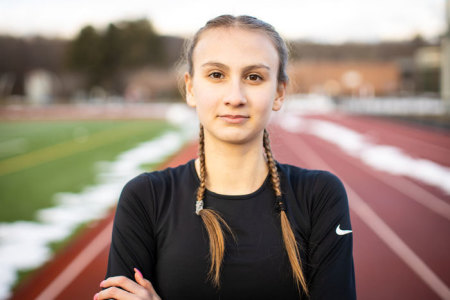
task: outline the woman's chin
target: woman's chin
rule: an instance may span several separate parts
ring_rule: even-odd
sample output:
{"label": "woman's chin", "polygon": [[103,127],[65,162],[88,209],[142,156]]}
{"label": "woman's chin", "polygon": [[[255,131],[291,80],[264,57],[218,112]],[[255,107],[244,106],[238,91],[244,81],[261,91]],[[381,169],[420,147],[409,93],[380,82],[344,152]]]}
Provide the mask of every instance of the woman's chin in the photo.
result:
{"label": "woman's chin", "polygon": [[[243,128],[236,128],[230,129],[231,128],[228,129],[223,131],[215,135],[214,134],[214,138],[221,142],[230,144],[235,145],[243,145],[251,142],[256,139],[260,136],[260,134],[253,132],[249,132],[246,130],[241,129]],[[262,130],[261,133],[262,135]]]}

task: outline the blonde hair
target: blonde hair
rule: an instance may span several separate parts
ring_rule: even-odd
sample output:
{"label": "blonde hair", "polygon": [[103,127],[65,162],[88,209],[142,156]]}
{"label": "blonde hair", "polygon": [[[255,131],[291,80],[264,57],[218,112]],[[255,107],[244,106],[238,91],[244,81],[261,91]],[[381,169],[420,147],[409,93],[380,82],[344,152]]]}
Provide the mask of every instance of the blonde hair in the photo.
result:
{"label": "blonde hair", "polygon": [[[204,208],[204,198],[206,187],[206,181],[207,173],[205,164],[204,133],[203,126],[200,124],[199,146],[200,176],[200,184],[197,191],[196,212],[201,218],[206,228],[208,234],[210,247],[210,265],[208,277],[216,288],[220,288],[220,272],[225,251],[224,229],[232,234],[232,231],[220,214],[209,208]],[[240,16],[236,17],[228,15],[223,15],[211,20],[197,32],[187,48],[185,60],[187,61],[188,69],[189,74],[192,76],[194,71],[192,58],[195,47],[202,33],[209,29],[221,27],[230,27],[235,26],[241,28],[253,30],[260,30],[267,34],[272,41],[278,53],[279,57],[278,82],[288,82],[288,77],[286,71],[287,56],[288,56],[286,44],[275,29],[269,24],[250,16]],[[305,294],[308,295],[308,287],[303,273],[299,250],[297,242],[286,213],[286,206],[283,200],[279,176],[276,165],[270,146],[269,133],[264,129],[263,144],[264,150],[267,160],[272,185],[280,212],[280,218],[283,240],[287,255],[291,266],[293,277],[299,290],[301,286]]]}

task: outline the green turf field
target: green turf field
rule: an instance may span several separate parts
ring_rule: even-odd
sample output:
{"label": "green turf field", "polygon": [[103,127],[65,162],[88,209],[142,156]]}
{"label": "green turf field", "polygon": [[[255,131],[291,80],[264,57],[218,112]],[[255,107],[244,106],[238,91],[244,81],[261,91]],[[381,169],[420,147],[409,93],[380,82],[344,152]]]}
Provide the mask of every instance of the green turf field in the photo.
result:
{"label": "green turf field", "polygon": [[112,161],[121,153],[134,147],[141,142],[147,141],[159,135],[165,130],[170,129],[170,125],[163,121],[35,121],[31,122],[0,122],[0,222],[9,222],[17,220],[33,220],[36,211],[53,205],[53,195],[58,192],[79,192],[85,186],[93,183],[96,174],[95,163],[99,161]]}

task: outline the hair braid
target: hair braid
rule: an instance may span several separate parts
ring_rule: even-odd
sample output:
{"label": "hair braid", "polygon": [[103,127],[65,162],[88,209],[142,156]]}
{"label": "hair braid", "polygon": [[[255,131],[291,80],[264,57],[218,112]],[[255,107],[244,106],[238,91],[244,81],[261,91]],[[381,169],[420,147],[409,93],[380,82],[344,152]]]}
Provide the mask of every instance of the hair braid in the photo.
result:
{"label": "hair braid", "polygon": [[210,279],[215,287],[220,288],[220,271],[224,255],[225,249],[224,233],[221,224],[232,234],[232,232],[230,228],[223,218],[215,211],[207,208],[203,208],[203,201],[206,188],[206,173],[204,143],[204,130],[202,125],[200,125],[199,144],[199,153],[198,153],[200,164],[200,185],[197,191],[196,212],[201,218],[207,231],[209,239],[211,264],[208,274],[209,279]]}
{"label": "hair braid", "polygon": [[308,289],[304,275],[302,271],[302,267],[300,255],[296,240],[285,211],[286,209],[285,204],[282,199],[279,174],[278,173],[271,149],[268,131],[264,128],[263,144],[268,163],[269,171],[270,172],[272,185],[280,208],[280,214],[282,234],[285,247],[291,266],[294,278],[299,289],[299,285],[301,285],[306,295],[308,295]]}
{"label": "hair braid", "polygon": [[200,163],[200,185],[197,191],[197,201],[201,201],[203,202],[204,195],[206,188],[206,176],[205,157],[204,134],[204,130],[202,125],[200,125],[199,138],[199,144],[198,155]]}

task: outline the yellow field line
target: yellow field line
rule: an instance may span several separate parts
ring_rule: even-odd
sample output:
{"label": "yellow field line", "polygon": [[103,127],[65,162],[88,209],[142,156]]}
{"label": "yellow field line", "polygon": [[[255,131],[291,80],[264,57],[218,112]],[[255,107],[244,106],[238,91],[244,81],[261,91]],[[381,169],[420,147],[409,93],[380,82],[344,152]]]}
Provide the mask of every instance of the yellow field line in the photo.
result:
{"label": "yellow field line", "polygon": [[81,152],[89,150],[121,139],[130,134],[130,130],[134,126],[133,134],[150,129],[143,124],[139,130],[135,130],[136,124],[128,125],[99,132],[88,136],[88,141],[81,143],[74,140],[67,141],[40,149],[18,156],[13,157],[0,162],[0,176],[13,173],[31,167],[65,157]]}

